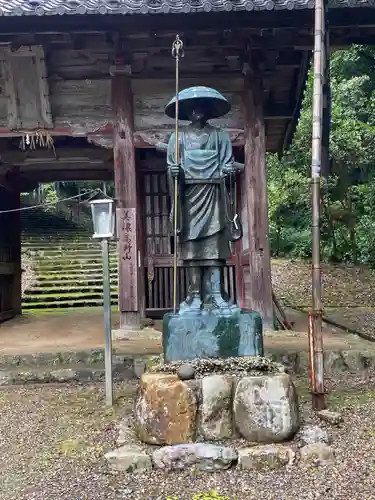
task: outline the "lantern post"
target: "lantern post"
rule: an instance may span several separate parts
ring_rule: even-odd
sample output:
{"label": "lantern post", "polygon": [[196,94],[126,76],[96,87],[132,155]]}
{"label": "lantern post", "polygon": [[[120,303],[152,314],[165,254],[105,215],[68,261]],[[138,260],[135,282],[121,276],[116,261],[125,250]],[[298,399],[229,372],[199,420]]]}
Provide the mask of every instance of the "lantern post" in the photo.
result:
{"label": "lantern post", "polygon": [[92,214],[92,218],[94,231],[93,238],[101,240],[102,252],[103,286],[104,322],[105,346],[105,390],[106,404],[113,407],[113,387],[112,364],[112,345],[111,322],[111,306],[110,283],[109,254],[109,240],[114,237],[115,229],[115,207],[114,200],[104,197],[101,199],[95,199],[90,202]]}

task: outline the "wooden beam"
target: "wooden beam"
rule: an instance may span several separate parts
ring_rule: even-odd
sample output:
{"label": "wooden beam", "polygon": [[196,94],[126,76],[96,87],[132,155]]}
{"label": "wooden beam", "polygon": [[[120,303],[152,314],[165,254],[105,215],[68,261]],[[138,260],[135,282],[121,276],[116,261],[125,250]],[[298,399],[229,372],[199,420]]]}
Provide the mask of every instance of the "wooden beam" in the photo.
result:
{"label": "wooden beam", "polygon": [[[132,79],[133,92],[137,96],[146,96],[160,93],[173,96],[175,83],[173,77],[167,78],[161,73],[159,78],[155,77],[153,81],[143,75],[135,76]],[[236,75],[227,73],[223,76],[232,77],[220,80],[220,92],[236,92],[241,91],[242,77],[239,71]],[[204,75],[200,74],[199,79],[199,85],[216,88],[218,84],[217,76],[211,74]],[[197,75],[193,76],[182,76],[180,83],[181,88],[185,88],[197,85]]]}
{"label": "wooden beam", "polygon": [[[113,148],[113,136],[114,124],[107,124],[106,126],[97,130],[93,133],[87,133],[87,137],[90,142],[104,149],[101,150],[86,150],[86,156],[78,156],[79,152],[71,148],[63,154],[57,153],[57,159],[49,152],[44,153],[42,149],[35,152],[25,152],[14,150],[9,150],[0,156],[5,163],[17,165],[22,167],[26,165],[31,168],[39,169],[38,164],[44,167],[49,164],[52,168],[61,169],[64,165],[67,168],[74,168],[74,164],[81,165],[87,164],[87,168],[100,168],[108,162],[108,150]],[[133,141],[135,148],[146,148],[153,147],[156,136],[160,142],[167,141],[173,130],[172,126],[168,127],[161,126],[157,128],[134,131]],[[288,105],[276,104],[274,105],[266,104],[265,115],[265,121],[280,120],[288,120],[293,116],[293,112]],[[232,141],[233,146],[243,146],[243,128],[226,128]],[[18,137],[21,135],[11,131],[6,131],[2,130],[2,137]],[[60,131],[50,130],[51,136],[61,135]],[[71,130],[66,130],[64,135],[71,136],[75,136]]]}
{"label": "wooden beam", "polygon": [[69,181],[95,181],[97,180],[108,181],[113,179],[113,168],[110,169],[100,170],[94,170],[90,169],[82,170],[73,169],[68,171],[66,169],[37,171],[38,172],[28,173],[27,170],[21,171],[21,184],[26,187],[36,182],[46,183],[46,182]]}
{"label": "wooden beam", "polygon": [[[295,27],[292,29],[285,29],[281,28],[268,30],[268,33],[259,28],[250,28],[248,26],[232,28],[228,30],[206,29],[204,33],[194,30],[189,31],[185,30],[179,32],[180,37],[184,41],[185,57],[189,57],[190,53],[197,50],[206,49],[210,48],[219,51],[222,49],[236,49],[243,48],[247,42],[251,45],[252,49],[272,50],[272,48],[291,47],[295,45],[305,46],[312,44],[312,31],[308,33],[306,27]],[[175,36],[171,33],[161,33],[156,36],[152,36],[145,33],[144,36],[135,38],[129,37],[124,37],[124,43],[129,53],[144,53],[152,49],[154,54],[163,51],[170,51],[170,41]],[[233,36],[223,36],[223,31],[229,31]]]}
{"label": "wooden beam", "polygon": [[36,161],[30,162],[26,161],[24,162],[14,163],[15,166],[19,166],[23,172],[36,172],[50,170],[48,171],[63,170],[69,171],[80,170],[102,170],[106,168],[112,171],[112,165],[110,165],[108,161],[106,162],[99,160],[87,160],[81,159],[81,161],[64,159],[66,160],[55,160],[54,162]]}
{"label": "wooden beam", "polygon": [[[183,71],[187,68],[202,67],[202,71],[205,72],[205,66],[214,66],[221,65],[229,61],[236,62],[238,59],[242,63],[244,59],[244,45],[252,40],[244,40],[244,42],[232,47],[216,47],[214,41],[207,41],[207,46],[195,48],[190,51],[190,58],[189,56],[180,70]],[[168,54],[164,54],[163,48],[163,55],[154,55],[150,46],[150,54],[146,56],[146,52],[137,51],[133,53],[132,66],[137,73],[146,68],[150,71],[152,67],[161,68],[169,72],[173,69],[173,59],[171,64]],[[311,41],[310,37],[294,38],[291,42],[286,41],[278,46],[277,52],[290,53],[294,52],[294,56],[288,60],[282,56],[277,62],[279,67],[286,67],[298,65],[298,53],[307,50],[311,50]],[[268,48],[261,44],[253,49],[259,61],[270,60],[272,57],[273,48]],[[208,47],[215,47],[211,49],[211,54]],[[310,49],[305,49],[305,47],[310,47]],[[230,66],[227,70],[231,71]],[[297,47],[301,47],[300,51]]]}
{"label": "wooden beam", "polygon": [[268,211],[266,165],[265,126],[263,112],[261,82],[254,76],[258,73],[254,70],[251,74],[246,75],[244,80],[243,103],[244,107],[245,166],[244,173],[247,201],[248,227],[249,275],[250,280],[246,302],[251,309],[261,314],[265,328],[273,328],[273,309],[271,275],[270,254],[268,231]]}
{"label": "wooden beam", "polygon": [[137,194],[136,163],[135,151],[133,138],[134,132],[133,98],[130,75],[126,73],[125,68],[112,68],[112,104],[115,118],[114,131],[114,170],[115,188],[117,203],[117,213],[119,248],[119,293],[120,329],[129,329],[140,328],[140,320],[144,310],[142,287],[143,282],[142,269],[140,265],[142,261],[141,249],[139,248],[140,224],[141,217]]}
{"label": "wooden beam", "polygon": [[[207,14],[191,14],[187,16],[157,16],[158,36],[153,36],[156,18],[152,16],[138,16],[135,24],[133,16],[93,16],[86,32],[82,30],[82,18],[72,16],[43,16],[37,19],[32,19],[32,27],[25,27],[24,22],[20,28],[20,18],[3,16],[0,22],[7,22],[7,27],[1,32],[0,43],[14,42],[16,43],[33,42],[44,45],[72,45],[77,37],[83,47],[89,38],[90,46],[96,38],[105,40],[106,33],[117,29],[122,32],[121,39],[127,45],[138,50],[149,47],[170,49],[170,41],[175,36],[176,30],[183,36],[192,41],[186,45],[188,51],[190,43],[194,46],[194,37],[190,34],[204,29],[207,33]],[[282,35],[282,30],[295,31],[288,37],[295,36],[300,31],[300,37],[307,37],[302,33],[312,26],[312,9],[301,10],[295,9],[291,11],[253,11],[250,17],[244,12],[232,12],[210,13],[210,26],[214,26],[216,33],[232,32],[233,36],[220,36],[221,43],[229,45],[234,41],[243,40],[236,34],[267,32],[275,30],[278,40]],[[342,29],[351,28],[355,25],[360,27],[361,44],[365,40],[373,43],[374,23],[369,15],[369,9],[330,9],[330,31],[338,35],[337,41],[333,40],[333,46],[341,40],[348,44],[353,43],[355,35],[347,34],[342,35]],[[259,36],[259,40],[253,47],[258,45],[262,46],[266,37]],[[300,46],[312,47],[310,43],[300,43]],[[200,42],[203,35],[199,36],[195,43]],[[133,32],[134,36],[129,35]],[[139,36],[143,33],[144,37]]]}
{"label": "wooden beam", "polygon": [[24,151],[17,149],[9,149],[1,153],[1,158],[3,162],[14,164],[26,164],[60,162],[58,161],[75,162],[104,161],[108,161],[109,155],[108,151],[103,150],[99,148],[89,146],[86,148],[74,148],[56,147],[55,152],[50,149],[41,149]]}
{"label": "wooden beam", "polygon": [[[184,23],[184,29],[178,29],[179,33],[184,42],[187,54],[191,51],[203,48],[236,48],[245,46],[243,42],[251,38],[253,43],[252,47],[264,46],[272,40],[283,43],[299,37],[306,37],[306,30],[311,26],[310,22],[305,25],[298,23],[283,28],[279,18],[278,25],[273,27],[267,23],[270,29],[265,29],[259,24],[250,24],[247,15],[243,23],[239,22],[234,23],[226,22],[224,26],[217,26],[213,23],[207,29],[207,20],[205,29],[201,29],[193,24],[189,28],[186,23],[186,19],[183,15]],[[87,32],[53,33],[31,33],[18,34],[14,32],[10,33],[0,33],[0,43],[4,45],[10,43],[15,45],[30,44],[40,44],[47,47],[51,46],[71,47],[77,50],[84,50],[89,47],[98,45],[114,51],[114,47],[106,39],[106,32],[95,32],[88,30]],[[176,25],[170,30],[164,30],[159,26],[160,22],[159,17],[157,35],[153,26],[150,30],[139,31],[133,36],[128,30],[124,31],[119,40],[129,53],[136,52],[141,54],[146,51],[152,49],[154,53],[170,50],[171,41],[175,35]]]}
{"label": "wooden beam", "polygon": [[292,114],[292,118],[289,122],[286,128],[283,141],[279,148],[277,152],[279,153],[287,148],[291,144],[298,121],[301,109],[304,94],[303,89],[305,88],[309,65],[310,64],[311,52],[304,52],[302,58],[300,66],[294,87],[294,93],[291,92],[291,94],[295,100],[294,103],[294,109]]}

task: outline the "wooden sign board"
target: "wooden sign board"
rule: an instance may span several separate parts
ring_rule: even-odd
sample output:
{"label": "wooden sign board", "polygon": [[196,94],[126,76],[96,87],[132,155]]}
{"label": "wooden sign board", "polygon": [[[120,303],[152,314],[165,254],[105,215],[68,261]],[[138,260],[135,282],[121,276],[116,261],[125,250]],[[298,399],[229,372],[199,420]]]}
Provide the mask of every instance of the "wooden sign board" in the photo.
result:
{"label": "wooden sign board", "polygon": [[130,311],[138,311],[139,307],[138,298],[138,252],[136,226],[136,208],[119,208],[116,210],[118,237],[119,241],[118,245],[119,249],[119,307],[121,312]]}

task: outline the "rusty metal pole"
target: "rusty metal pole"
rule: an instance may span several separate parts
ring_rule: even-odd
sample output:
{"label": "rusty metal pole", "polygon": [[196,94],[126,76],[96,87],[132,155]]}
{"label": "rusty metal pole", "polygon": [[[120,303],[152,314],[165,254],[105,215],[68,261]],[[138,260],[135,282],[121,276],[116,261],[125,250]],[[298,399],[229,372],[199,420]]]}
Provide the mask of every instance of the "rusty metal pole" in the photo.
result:
{"label": "rusty metal pole", "polygon": [[309,342],[310,372],[310,381],[312,397],[312,407],[317,410],[325,408],[324,372],[323,351],[322,320],[321,281],[320,246],[320,188],[322,153],[323,96],[324,60],[324,0],[315,0],[314,54],[313,89],[313,95],[312,154],[311,174],[312,194],[312,309],[309,314],[309,324],[308,328]]}

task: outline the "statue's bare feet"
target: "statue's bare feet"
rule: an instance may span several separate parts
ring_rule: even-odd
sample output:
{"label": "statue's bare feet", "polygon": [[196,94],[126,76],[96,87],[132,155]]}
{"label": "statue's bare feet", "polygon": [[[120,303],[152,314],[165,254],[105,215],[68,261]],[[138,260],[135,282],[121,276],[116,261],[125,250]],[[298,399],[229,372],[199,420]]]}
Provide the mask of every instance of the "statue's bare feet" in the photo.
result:
{"label": "statue's bare feet", "polygon": [[216,296],[216,295],[212,297],[212,301],[214,308],[223,309],[227,309],[232,307],[232,305],[221,296]]}
{"label": "statue's bare feet", "polygon": [[211,299],[212,303],[212,307],[214,311],[215,310],[220,311],[220,314],[228,315],[232,315],[234,313],[239,309],[237,305],[232,302],[231,300],[227,300],[220,295],[218,294],[214,294]]}
{"label": "statue's bare feet", "polygon": [[192,301],[190,303],[190,309],[193,310],[200,310],[202,305],[202,301],[201,301],[200,297],[193,297]]}
{"label": "statue's bare feet", "polygon": [[189,295],[186,299],[186,300],[181,303],[180,308],[179,307],[180,312],[197,311],[201,311],[202,302],[200,296],[196,295]]}

